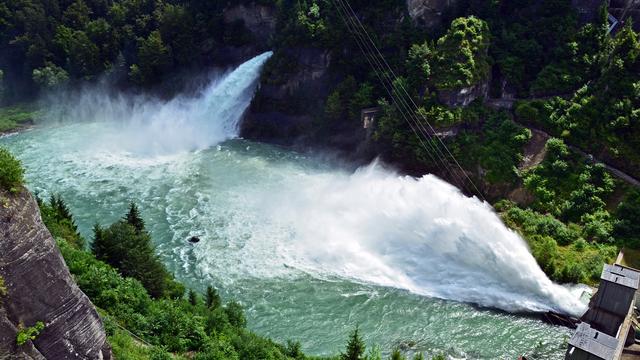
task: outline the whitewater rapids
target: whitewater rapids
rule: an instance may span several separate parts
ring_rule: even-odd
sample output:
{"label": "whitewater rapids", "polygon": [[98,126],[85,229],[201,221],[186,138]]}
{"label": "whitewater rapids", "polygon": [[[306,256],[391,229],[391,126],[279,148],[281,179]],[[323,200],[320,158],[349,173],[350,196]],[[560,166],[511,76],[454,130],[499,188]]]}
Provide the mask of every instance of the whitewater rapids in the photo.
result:
{"label": "whitewater rapids", "polygon": [[[317,157],[238,139],[239,124],[254,95],[261,69],[272,53],[265,53],[220,76],[215,76],[195,97],[178,97],[168,102],[141,96],[107,95],[99,90],[85,91],[83,95],[58,98],[50,104],[48,122],[31,131],[1,139],[26,165],[28,186],[44,195],[57,191],[68,201],[82,231],[89,239],[94,222],[107,225],[120,217],[132,199],[139,203],[163,261],[184,281],[200,289],[213,281],[223,288],[239,290],[232,295],[252,305],[248,314],[254,325],[270,333],[283,334],[283,339],[300,336],[326,341],[307,345],[325,351],[328,343],[341,345],[350,323],[336,314],[360,317],[365,324],[370,315],[399,311],[382,322],[365,326],[373,335],[380,331],[380,342],[398,338],[400,330],[420,334],[434,343],[427,348],[445,349],[449,341],[477,352],[480,358],[526,350],[529,344],[560,339],[555,330],[547,330],[524,319],[473,312],[465,306],[424,301],[432,297],[518,312],[556,311],[578,316],[585,308],[575,293],[550,281],[535,262],[522,238],[506,227],[488,204],[461,194],[456,188],[430,174],[420,178],[398,175],[377,162],[353,172]],[[318,330],[297,327],[278,311],[292,311],[291,319],[310,317]],[[451,320],[481,329],[482,339],[470,343],[468,329],[454,330]],[[364,291],[369,295],[365,302],[350,306]],[[184,240],[197,234],[202,241],[194,246]],[[284,298],[269,302],[267,295],[279,291]],[[511,336],[525,329],[531,338]],[[421,295],[423,300],[403,296],[402,292]],[[338,334],[329,335],[338,324],[343,327]],[[500,343],[487,348],[492,340]],[[450,331],[440,329],[446,323]]]}

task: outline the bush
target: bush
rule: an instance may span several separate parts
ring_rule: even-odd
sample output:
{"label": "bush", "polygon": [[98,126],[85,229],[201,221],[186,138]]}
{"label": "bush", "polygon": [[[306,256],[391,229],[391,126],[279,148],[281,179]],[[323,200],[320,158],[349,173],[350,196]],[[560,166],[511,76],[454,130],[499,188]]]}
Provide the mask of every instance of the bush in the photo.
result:
{"label": "bush", "polygon": [[40,333],[45,327],[45,323],[39,321],[33,326],[25,328],[21,323],[19,326],[19,330],[16,336],[16,342],[18,346],[22,346],[29,341],[35,340]]}
{"label": "bush", "polygon": [[619,220],[615,225],[614,230],[615,235],[619,238],[624,245],[634,248],[640,248],[640,190],[637,189],[630,192],[630,193],[619,205],[616,211],[616,215]]}
{"label": "bush", "polygon": [[17,159],[5,148],[0,148],[0,187],[13,193],[19,192],[24,182],[24,170],[22,167],[21,162]]}

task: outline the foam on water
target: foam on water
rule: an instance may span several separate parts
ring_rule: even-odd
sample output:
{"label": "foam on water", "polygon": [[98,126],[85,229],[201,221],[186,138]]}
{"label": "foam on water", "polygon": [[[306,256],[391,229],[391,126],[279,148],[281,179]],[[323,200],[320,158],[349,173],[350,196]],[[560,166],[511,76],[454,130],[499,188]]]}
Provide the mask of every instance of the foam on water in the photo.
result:
{"label": "foam on water", "polygon": [[[474,313],[467,318],[468,307],[423,300],[425,296],[468,302],[511,311],[558,311],[577,315],[585,309],[574,292],[551,282],[538,266],[521,238],[505,227],[489,205],[462,195],[457,189],[432,175],[416,178],[399,175],[376,163],[352,172],[292,152],[240,140],[224,141],[237,136],[238,122],[250,102],[261,67],[270,52],[253,59],[211,83],[198,97],[163,101],[141,98],[101,97],[99,93],[83,95],[76,103],[62,104],[64,117],[76,121],[0,139],[1,144],[9,146],[25,163],[30,188],[44,192],[59,192],[68,200],[82,231],[87,235],[96,220],[105,225],[119,218],[131,200],[138,201],[162,257],[179,278],[202,288],[213,281],[230,289],[246,286],[237,296],[263,309],[251,319],[263,329],[318,339],[314,346],[326,352],[326,341],[342,344],[343,334],[326,335],[340,323],[346,333],[350,324],[336,315],[337,309],[369,322],[371,313],[357,315],[368,308],[394,315],[381,325],[380,342],[398,338],[401,327],[436,339],[440,350],[452,335],[460,345],[488,354],[511,353],[508,344],[518,343],[521,350],[537,338],[554,339],[555,332],[516,318]],[[284,315],[269,318],[264,311],[294,311],[289,314],[294,318],[307,316],[320,330],[293,326]],[[474,321],[475,316],[485,319],[472,325],[483,329],[477,344],[469,339],[468,328],[456,329],[455,321]],[[420,313],[424,323],[411,324],[412,318],[401,314],[405,311]],[[504,349],[484,348],[482,341],[503,341]],[[525,329],[532,339],[509,336],[513,329]],[[445,325],[461,334],[438,335],[438,328]],[[184,240],[196,234],[202,241],[194,246]],[[264,295],[275,296],[276,288],[283,293],[272,304]],[[494,328],[488,319],[508,328]],[[335,301],[358,305],[341,307]],[[405,310],[394,309],[399,304],[407,304]],[[403,297],[407,291],[421,296]],[[317,315],[306,307],[317,307]]]}

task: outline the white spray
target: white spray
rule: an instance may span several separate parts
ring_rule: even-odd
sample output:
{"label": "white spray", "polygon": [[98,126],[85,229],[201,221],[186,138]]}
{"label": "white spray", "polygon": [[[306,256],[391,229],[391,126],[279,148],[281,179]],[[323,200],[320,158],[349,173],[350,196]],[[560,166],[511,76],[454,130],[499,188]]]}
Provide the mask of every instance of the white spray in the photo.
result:
{"label": "white spray", "polygon": [[579,316],[586,308],[567,288],[551,282],[536,263],[523,240],[514,232],[506,228],[488,204],[463,195],[456,188],[432,175],[428,175],[419,179],[395,174],[375,163],[352,174],[330,174],[299,178],[299,183],[275,195],[265,195],[263,206],[275,217],[277,222],[290,228],[293,234],[280,244],[279,252],[285,254],[285,263],[318,276],[332,275],[411,291],[419,294],[479,304],[511,311],[555,311]]}
{"label": "white spray", "polygon": [[78,98],[67,101],[59,101],[54,97],[52,103],[46,106],[53,109],[50,113],[59,120],[70,121],[106,122],[112,129],[103,129],[92,140],[94,148],[147,156],[168,155],[186,151],[200,150],[237,136],[239,122],[252,99],[262,66],[273,53],[267,52],[247,61],[231,72],[213,81],[196,97],[178,97],[166,102],[143,96],[108,96],[105,91],[94,89],[86,91]]}
{"label": "white spray", "polygon": [[[216,157],[211,159],[212,175],[220,183],[237,183],[242,177],[242,193],[231,196],[228,189],[209,189],[223,197],[215,201],[208,201],[208,184],[199,184],[197,188],[174,189],[168,195],[168,203],[178,203],[198,194],[196,208],[178,206],[181,210],[166,209],[177,222],[174,231],[185,221],[184,231],[192,229],[195,216],[206,234],[197,248],[198,263],[216,276],[238,270],[241,276],[278,276],[293,272],[291,266],[319,277],[338,277],[403,289],[419,294],[479,304],[511,311],[556,311],[579,315],[585,308],[567,289],[551,282],[535,262],[523,240],[505,227],[488,204],[464,196],[452,186],[429,174],[419,179],[396,175],[375,163],[352,174],[336,171],[312,171],[296,166],[245,158]],[[272,53],[265,53],[245,63],[209,86],[196,98],[179,98],[166,102],[145,98],[108,97],[98,92],[86,94],[72,104],[64,116],[73,120],[84,120],[92,124],[76,128],[77,134],[61,129],[52,144],[42,145],[45,152],[64,156],[69,152],[76,152],[67,162],[47,163],[52,172],[41,175],[51,180],[74,174],[92,174],[90,179],[74,178],[73,185],[88,181],[87,187],[95,191],[114,181],[144,198],[152,188],[159,189],[157,181],[167,181],[172,188],[182,183],[171,179],[171,172],[163,171],[164,177],[145,175],[146,164],[157,164],[137,159],[154,159],[178,153],[185,155],[173,160],[183,164],[191,157],[187,152],[208,147],[237,136],[239,120],[251,100],[261,67]],[[241,241],[240,247],[222,247],[214,242],[215,237],[230,243]],[[238,215],[226,216],[222,224],[212,225],[210,219],[227,212]],[[130,176],[123,176],[129,169],[127,161],[134,159],[136,166]],[[244,170],[233,173],[242,159]],[[72,167],[59,175],[61,164]],[[34,161],[48,156],[33,153]],[[26,148],[23,158],[36,149]],[[114,166],[104,164],[112,158]],[[180,195],[174,200],[170,199],[173,193]],[[75,167],[93,167],[80,171]],[[225,210],[216,207],[224,204]]]}

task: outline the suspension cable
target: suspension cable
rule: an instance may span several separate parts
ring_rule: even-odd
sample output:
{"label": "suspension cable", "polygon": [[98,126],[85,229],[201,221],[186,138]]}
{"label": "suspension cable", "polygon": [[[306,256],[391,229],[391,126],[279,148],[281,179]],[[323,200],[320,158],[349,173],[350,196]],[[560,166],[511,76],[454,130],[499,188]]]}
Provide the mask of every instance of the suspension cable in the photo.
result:
{"label": "suspension cable", "polygon": [[[399,111],[426,151],[437,165],[435,159],[425,146],[420,134],[424,137],[428,138],[427,142],[445,168],[450,174],[462,187],[466,188],[464,179],[459,176],[457,172],[451,169],[446,158],[451,158],[464,177],[473,187],[479,197],[486,201],[483,195],[439,136],[424,114],[417,113],[418,107],[402,83],[394,83],[393,78],[397,78],[395,73],[382,54],[347,0],[332,0],[348,30],[354,35],[358,46],[380,80],[391,98],[399,108]],[[418,115],[428,125],[429,131],[419,120]],[[433,145],[433,138],[431,134],[436,137],[437,143]],[[444,148],[446,154],[438,147],[438,143]],[[393,95],[394,90],[401,96]],[[411,104],[405,100],[405,96],[410,100]],[[369,56],[367,50],[373,53]],[[408,118],[405,112],[409,113]]]}

